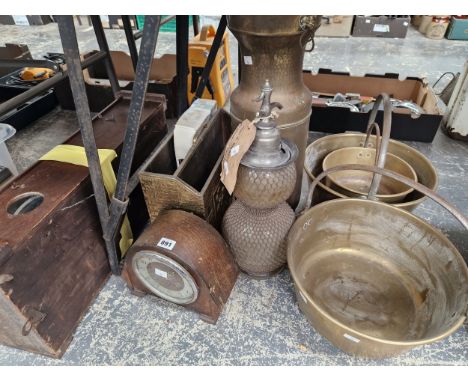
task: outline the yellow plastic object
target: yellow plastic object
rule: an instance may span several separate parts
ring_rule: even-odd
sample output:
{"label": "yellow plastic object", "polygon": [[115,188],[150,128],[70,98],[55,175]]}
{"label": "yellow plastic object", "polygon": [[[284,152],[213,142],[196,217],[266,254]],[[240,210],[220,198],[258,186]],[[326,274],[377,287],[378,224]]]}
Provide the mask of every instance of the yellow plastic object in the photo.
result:
{"label": "yellow plastic object", "polygon": [[[228,33],[226,32],[223,37],[222,42],[218,51],[209,77],[209,81],[202,95],[203,99],[216,99],[218,107],[222,107],[229,98],[234,86],[230,56],[229,50]],[[188,77],[188,97],[189,103],[192,103],[196,90],[201,78],[201,75],[205,66],[209,52],[212,46],[216,30],[211,24],[203,27],[199,35],[195,36],[189,43],[189,51],[188,55],[190,71]]]}
{"label": "yellow plastic object", "polygon": [[25,81],[38,81],[47,79],[53,76],[55,73],[54,71],[48,68],[43,68],[25,67],[20,74],[20,78]]}
{"label": "yellow plastic object", "polygon": [[[87,158],[85,152],[84,147],[72,145],[58,145],[39,159],[41,160],[50,160],[88,167]],[[106,149],[99,149],[98,151],[101,167],[104,185],[110,199],[114,193],[116,186],[116,177],[111,162],[118,156],[114,150]],[[133,242],[133,237],[128,217],[125,215],[120,231],[121,237],[119,244],[122,257],[124,256],[126,252]]]}

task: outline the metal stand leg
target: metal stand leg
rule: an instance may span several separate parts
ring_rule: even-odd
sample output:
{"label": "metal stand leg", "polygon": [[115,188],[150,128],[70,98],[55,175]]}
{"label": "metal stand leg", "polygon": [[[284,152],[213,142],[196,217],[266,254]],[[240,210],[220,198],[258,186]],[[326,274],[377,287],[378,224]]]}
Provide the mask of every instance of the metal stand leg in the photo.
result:
{"label": "metal stand leg", "polygon": [[177,90],[177,115],[180,116],[188,107],[187,87],[188,65],[188,45],[189,23],[189,16],[176,16],[176,34],[177,78],[178,89]]}
{"label": "metal stand leg", "polygon": [[[157,41],[160,22],[160,16],[147,16],[144,26],[139,59],[137,65],[135,79],[128,117],[126,134],[124,139],[117,178],[116,190],[109,208],[104,186],[98,152],[94,136],[92,122],[81,65],[77,40],[72,16],[58,16],[57,18],[69,76],[79,124],[81,132],[100,220],[109,261],[111,269],[114,274],[120,274],[119,258],[116,246],[116,235],[119,228],[128,203],[128,194],[133,190],[128,187],[128,182],[138,135],[138,131],[153,58]],[[99,46],[108,47],[104,35],[102,40]],[[97,21],[95,17],[93,21],[95,26]],[[95,28],[99,37],[99,28]],[[131,185],[137,185],[133,181]]]}
{"label": "metal stand leg", "polygon": [[91,18],[93,26],[97,40],[100,50],[105,52],[107,56],[104,62],[113,93],[115,98],[116,98],[120,90],[120,87],[116,76],[115,71],[110,54],[109,48],[105,34],[100,17],[100,16],[93,15]]}
{"label": "metal stand leg", "polygon": [[193,24],[193,28],[194,36],[196,36],[199,34],[200,26],[199,28],[200,22],[200,17],[198,15],[194,15],[192,16]]}
{"label": "metal stand leg", "polygon": [[211,71],[225,32],[227,24],[227,20],[225,15],[223,15],[220,20],[220,22],[215,35],[212,46],[211,48],[204,68],[193,100],[195,100],[202,97],[203,92],[208,82]]}
{"label": "metal stand leg", "polygon": [[130,17],[127,15],[122,15],[122,20],[129,50],[134,70],[136,72],[137,65],[138,59],[138,53],[135,41],[135,38],[132,29],[130,21]]}
{"label": "metal stand leg", "polygon": [[115,237],[126,209],[128,201],[127,197],[129,193],[127,187],[134,155],[143,106],[149,79],[150,73],[158,36],[160,21],[160,16],[146,16],[144,25],[140,52],[135,77],[131,101],[128,114],[127,127],[120,159],[116,188],[113,198],[111,199],[109,223],[105,230],[104,239],[110,243],[115,243]]}
{"label": "metal stand leg", "polygon": [[[104,187],[100,163],[96,144],[93,131],[91,115],[89,107],[81,65],[79,51],[74,24],[72,16],[57,16],[57,20],[66,62],[72,92],[74,99],[78,121],[87,158],[89,170],[100,220],[103,232],[109,221],[106,192]],[[106,247],[111,269],[114,274],[120,273],[118,259],[114,248],[109,247],[106,240]]]}

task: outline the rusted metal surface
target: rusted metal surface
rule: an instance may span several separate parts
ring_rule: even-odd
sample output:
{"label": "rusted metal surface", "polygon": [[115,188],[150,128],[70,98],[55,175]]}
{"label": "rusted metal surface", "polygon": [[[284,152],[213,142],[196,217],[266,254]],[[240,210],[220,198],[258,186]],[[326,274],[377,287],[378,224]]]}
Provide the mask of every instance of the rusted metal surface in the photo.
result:
{"label": "rusted metal surface", "polygon": [[102,217],[100,212],[103,235],[106,245],[112,272],[117,275],[120,274],[120,267],[118,264],[113,267],[112,257],[119,262],[123,256],[123,254],[118,255],[117,249],[115,245],[115,239],[117,235],[128,206],[129,200],[128,196],[133,190],[129,188],[129,180],[134,160],[136,146],[139,135],[142,115],[152,62],[156,46],[159,30],[160,16],[147,16],[143,30],[143,34],[140,49],[139,59],[137,65],[131,99],[129,107],[125,135],[117,175],[115,192],[111,198],[109,206],[105,205],[106,211],[108,208],[109,216],[108,224],[103,224]]}

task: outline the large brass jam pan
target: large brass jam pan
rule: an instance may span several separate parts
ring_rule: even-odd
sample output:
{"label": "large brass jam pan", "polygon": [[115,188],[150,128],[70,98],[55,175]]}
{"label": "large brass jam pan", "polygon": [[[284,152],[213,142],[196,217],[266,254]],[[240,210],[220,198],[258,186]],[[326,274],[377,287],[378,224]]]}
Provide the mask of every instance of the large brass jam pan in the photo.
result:
{"label": "large brass jam pan", "polygon": [[[461,255],[450,241],[439,231],[421,219],[404,210],[382,202],[359,199],[336,199],[316,205],[304,213],[291,228],[288,238],[287,260],[295,286],[299,307],[316,330],[336,346],[348,353],[369,358],[383,358],[395,355],[419,345],[432,343],[450,335],[462,325],[466,317],[468,302],[468,269]],[[468,220],[445,201],[426,188],[401,176],[409,186],[424,192],[448,210],[468,229]],[[353,169],[370,169],[385,176],[397,174],[386,170],[362,165]],[[340,166],[332,169],[349,170],[352,166]]]}
{"label": "large brass jam pan", "polygon": [[[304,168],[308,175],[310,181],[313,181],[318,174],[322,172],[322,162],[326,155],[335,150],[346,147],[356,147],[363,146],[366,135],[361,133],[345,133],[326,136],[318,139],[309,145],[306,150]],[[438,183],[438,177],[435,169],[431,162],[422,154],[415,149],[403,143],[393,140],[389,140],[388,148],[388,152],[406,161],[415,171],[417,176],[418,182],[432,190],[436,190]],[[344,198],[346,196],[320,182],[313,196],[313,205],[323,201],[338,198]],[[415,190],[408,195],[405,199],[393,205],[409,211],[413,210],[424,200],[425,196],[419,192]],[[369,147],[375,147],[375,136],[371,136],[369,142]]]}

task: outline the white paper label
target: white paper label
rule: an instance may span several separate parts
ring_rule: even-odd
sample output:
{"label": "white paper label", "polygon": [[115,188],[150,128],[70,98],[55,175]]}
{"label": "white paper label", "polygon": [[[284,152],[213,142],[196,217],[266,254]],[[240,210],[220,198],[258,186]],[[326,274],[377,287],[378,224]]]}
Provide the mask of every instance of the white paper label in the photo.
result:
{"label": "white paper label", "polygon": [[252,57],[250,56],[244,56],[244,64],[247,65],[251,65],[253,64]]}
{"label": "white paper label", "polygon": [[235,146],[231,148],[230,152],[230,156],[232,157],[238,154],[240,149],[240,146],[239,145],[235,145]]}
{"label": "white paper label", "polygon": [[372,21],[368,19],[365,20],[366,23],[370,23]]}
{"label": "white paper label", "polygon": [[159,276],[167,279],[167,272],[161,270],[157,268],[154,269],[156,275],[158,275]]}
{"label": "white paper label", "polygon": [[351,341],[356,342],[354,343],[359,343],[360,341],[359,339],[346,333],[345,332],[344,337]]}
{"label": "white paper label", "polygon": [[164,238],[164,237],[160,239],[157,245],[158,246],[166,249],[171,250],[175,247],[176,243],[176,241],[166,238]]}
{"label": "white paper label", "polygon": [[379,24],[375,24],[373,28],[373,31],[376,32],[389,32],[390,30],[390,29],[389,25]]}

